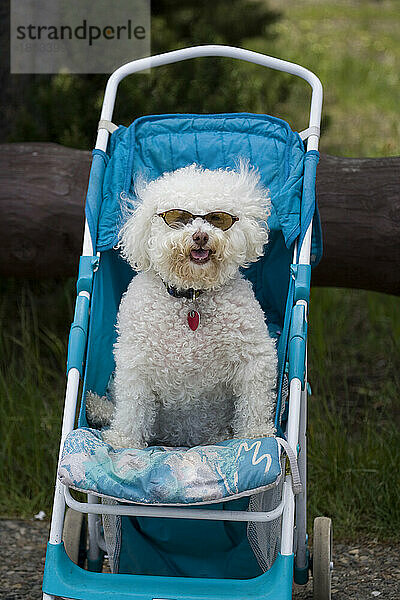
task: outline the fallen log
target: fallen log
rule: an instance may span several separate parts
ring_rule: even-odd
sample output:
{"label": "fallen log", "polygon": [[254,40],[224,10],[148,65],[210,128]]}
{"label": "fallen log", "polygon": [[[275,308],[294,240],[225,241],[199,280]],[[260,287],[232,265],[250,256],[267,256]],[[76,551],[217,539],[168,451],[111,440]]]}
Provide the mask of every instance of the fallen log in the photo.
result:
{"label": "fallen log", "polygon": [[317,174],[317,198],[320,211],[324,241],[324,256],[313,277],[313,285],[343,287],[372,290],[400,295],[400,157],[374,158],[347,158],[322,155]]}
{"label": "fallen log", "polygon": [[75,275],[82,244],[84,223],[84,203],[91,158],[90,153],[49,143],[0,144],[0,272],[3,276],[35,278],[59,277]]}
{"label": "fallen log", "polygon": [[[47,143],[0,144],[0,272],[3,276],[40,278],[49,277],[64,277],[75,275],[82,242],[85,196],[91,157],[89,152]],[[400,157],[371,159],[347,158],[322,155],[317,175],[317,195],[324,235],[324,257],[314,272],[312,285],[361,288],[400,295],[400,201],[399,190]]]}

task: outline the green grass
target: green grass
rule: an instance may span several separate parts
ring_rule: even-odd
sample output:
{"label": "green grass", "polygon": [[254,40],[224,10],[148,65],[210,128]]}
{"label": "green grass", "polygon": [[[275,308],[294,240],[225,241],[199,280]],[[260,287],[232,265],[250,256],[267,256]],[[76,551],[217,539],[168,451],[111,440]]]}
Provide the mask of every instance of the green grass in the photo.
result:
{"label": "green grass", "polygon": [[329,516],[333,519],[336,540],[363,538],[385,540],[398,539],[400,520],[400,501],[395,482],[397,463],[396,450],[399,446],[400,438],[398,428],[394,424],[384,427],[374,422],[373,418],[363,418],[363,422],[357,427],[351,426],[332,412],[325,398],[319,397],[310,402],[310,429],[308,492],[309,528],[310,532],[313,517],[322,515]]}
{"label": "green grass", "polygon": [[43,509],[49,514],[57,460],[64,391],[64,380],[67,334],[72,312],[71,298],[72,282],[53,282],[33,283],[10,280],[1,282],[0,326],[0,469],[0,514],[28,517]]}
{"label": "green grass", "polygon": [[330,289],[313,289],[311,299],[309,337],[309,377],[313,392],[309,402],[309,506],[310,520],[319,515],[329,515],[335,520],[335,537],[350,538],[359,535],[381,539],[397,537],[400,525],[400,502],[394,483],[400,438],[400,415],[398,397],[400,382],[400,315],[398,298],[365,291]]}
{"label": "green grass", "polygon": [[[399,22],[399,0],[337,0],[298,0],[292,3],[285,0],[274,0],[268,4],[281,12],[282,18],[273,26],[277,38],[271,47],[271,53],[282,58],[296,62],[314,71],[320,78],[324,87],[324,124],[321,151],[344,156],[363,156],[367,157],[395,155],[399,152],[400,127],[398,116],[398,101],[400,93],[398,67],[400,63]],[[289,100],[277,108],[283,118],[289,118],[298,128],[305,128],[307,124],[309,104],[309,86],[299,81],[295,83]]]}

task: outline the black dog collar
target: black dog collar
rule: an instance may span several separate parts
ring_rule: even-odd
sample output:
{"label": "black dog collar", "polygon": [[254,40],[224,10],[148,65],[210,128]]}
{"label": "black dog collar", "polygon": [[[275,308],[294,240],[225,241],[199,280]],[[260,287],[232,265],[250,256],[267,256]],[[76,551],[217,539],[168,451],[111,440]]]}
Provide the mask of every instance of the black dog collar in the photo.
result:
{"label": "black dog collar", "polygon": [[202,290],[197,290],[190,288],[186,290],[182,289],[179,289],[164,282],[163,282],[166,288],[168,293],[172,296],[176,298],[185,298],[189,299],[193,301],[197,299],[202,293]]}

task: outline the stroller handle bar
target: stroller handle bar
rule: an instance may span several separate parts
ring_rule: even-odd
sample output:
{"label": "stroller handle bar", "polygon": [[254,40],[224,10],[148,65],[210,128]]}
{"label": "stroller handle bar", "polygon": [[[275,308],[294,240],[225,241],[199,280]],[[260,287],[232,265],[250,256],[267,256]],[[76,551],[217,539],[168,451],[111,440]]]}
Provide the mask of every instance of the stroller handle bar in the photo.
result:
{"label": "stroller handle bar", "polygon": [[[151,68],[200,57],[227,57],[245,61],[298,76],[308,82],[312,89],[312,94],[309,123],[312,133],[308,138],[307,150],[318,150],[319,137],[318,133],[320,125],[322,107],[323,93],[322,85],[316,74],[297,64],[245,49],[222,45],[205,45],[185,48],[136,60],[121,66],[112,74],[108,80],[105,92],[100,120],[111,121],[113,113],[118,84],[127,76]],[[98,132],[96,143],[96,148],[106,151],[109,133],[106,129],[101,128]]]}

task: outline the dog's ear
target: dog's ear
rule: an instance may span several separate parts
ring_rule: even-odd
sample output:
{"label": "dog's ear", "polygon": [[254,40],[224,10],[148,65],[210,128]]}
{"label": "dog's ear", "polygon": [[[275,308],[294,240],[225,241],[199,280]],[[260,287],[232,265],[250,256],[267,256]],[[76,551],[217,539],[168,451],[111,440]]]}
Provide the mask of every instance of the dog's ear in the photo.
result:
{"label": "dog's ear", "polygon": [[271,213],[271,204],[269,192],[263,185],[258,171],[250,166],[248,161],[244,160],[240,160],[238,167],[238,196],[241,200],[241,208],[242,220],[241,227],[242,231],[245,236],[247,249],[246,256],[246,262],[253,262],[263,255],[263,246],[268,243],[268,237],[269,229],[267,224],[267,220]]}
{"label": "dog's ear", "polygon": [[146,181],[140,180],[135,186],[136,198],[132,204],[122,207],[122,211],[125,223],[120,230],[118,248],[120,248],[122,257],[137,271],[144,271],[150,268],[150,260],[148,250],[148,246],[150,237],[152,220],[155,209],[152,202],[144,201],[146,186]]}
{"label": "dog's ear", "polygon": [[261,221],[251,217],[244,217],[242,221],[241,229],[246,241],[246,263],[256,262],[264,253],[264,245],[268,243],[269,236],[268,235],[268,228],[266,222]]}

